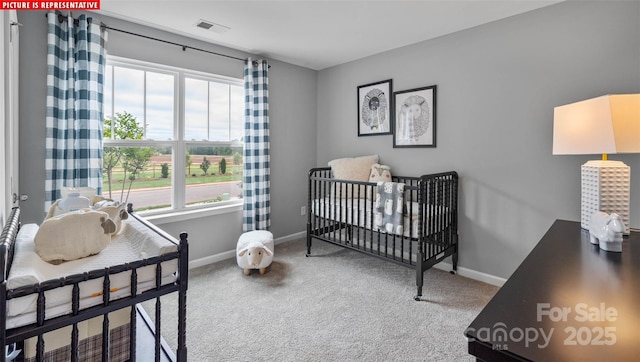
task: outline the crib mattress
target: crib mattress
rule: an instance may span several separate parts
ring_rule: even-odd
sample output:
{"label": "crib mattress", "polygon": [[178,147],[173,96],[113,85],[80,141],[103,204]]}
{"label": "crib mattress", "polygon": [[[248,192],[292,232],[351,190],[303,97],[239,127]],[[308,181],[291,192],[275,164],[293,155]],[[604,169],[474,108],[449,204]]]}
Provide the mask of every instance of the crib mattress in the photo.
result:
{"label": "crib mattress", "polygon": [[[311,212],[315,215],[328,219],[345,223],[369,229],[373,229],[373,202],[368,199],[344,199],[323,198],[313,200]],[[419,238],[419,210],[420,204],[416,202],[405,202],[406,210],[404,217],[404,227],[403,236],[414,238]],[[427,210],[423,224],[427,225],[429,221],[426,219],[429,215],[439,220],[442,214],[449,212],[446,207],[431,205]],[[448,225],[437,225],[437,229],[433,232],[438,232]]]}
{"label": "crib mattress", "polygon": [[[7,290],[72,275],[105,268],[177,251],[177,245],[162,237],[136,219],[132,217],[123,222],[122,231],[110,241],[109,246],[96,255],[55,265],[42,260],[36,252],[34,240],[38,228],[37,224],[27,224],[22,226],[16,239],[14,260],[7,281]],[[37,294],[7,300],[7,309],[6,328],[13,328],[36,322]],[[46,305],[45,319],[71,313],[72,285],[45,291]],[[103,277],[80,283],[80,308],[82,309],[102,303]],[[127,271],[110,275],[111,300],[129,296],[131,285],[131,271]],[[149,265],[137,269],[137,293],[154,288],[156,283],[155,279],[156,269],[155,265]],[[177,258],[162,263],[162,284],[174,283],[178,264]]]}

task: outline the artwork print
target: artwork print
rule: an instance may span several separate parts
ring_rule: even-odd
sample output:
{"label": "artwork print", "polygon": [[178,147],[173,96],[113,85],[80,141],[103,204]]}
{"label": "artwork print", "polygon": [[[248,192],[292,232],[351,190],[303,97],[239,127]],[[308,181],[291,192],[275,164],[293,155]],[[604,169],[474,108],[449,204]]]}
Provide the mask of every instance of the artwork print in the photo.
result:
{"label": "artwork print", "polygon": [[436,147],[435,133],[436,119],[436,85],[427,87],[413,89],[394,93],[395,108],[394,143],[394,147]]}
{"label": "artwork print", "polygon": [[358,87],[358,136],[392,134],[393,123],[391,118],[392,114],[392,100],[391,96],[392,88],[392,80],[385,80],[385,81],[364,85]]}

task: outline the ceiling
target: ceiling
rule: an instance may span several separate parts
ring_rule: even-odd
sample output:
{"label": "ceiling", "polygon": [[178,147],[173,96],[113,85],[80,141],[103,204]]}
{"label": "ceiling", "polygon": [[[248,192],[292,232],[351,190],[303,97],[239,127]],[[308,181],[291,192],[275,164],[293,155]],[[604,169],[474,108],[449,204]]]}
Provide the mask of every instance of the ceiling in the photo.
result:
{"label": "ceiling", "polygon": [[[560,2],[559,0],[501,0],[497,1],[481,0],[415,0],[411,1],[365,0],[340,1],[334,0],[288,0],[181,1],[147,0],[143,1],[110,0],[101,2],[100,13],[261,56],[319,70],[418,42],[476,26]],[[200,19],[231,28],[223,33],[203,29],[196,26]]]}

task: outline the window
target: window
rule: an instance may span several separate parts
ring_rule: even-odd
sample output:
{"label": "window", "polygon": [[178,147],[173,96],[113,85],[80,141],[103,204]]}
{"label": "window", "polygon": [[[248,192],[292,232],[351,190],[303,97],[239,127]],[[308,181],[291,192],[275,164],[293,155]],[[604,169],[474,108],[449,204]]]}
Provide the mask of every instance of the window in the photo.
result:
{"label": "window", "polygon": [[137,211],[150,210],[177,210],[226,204],[242,198],[242,166],[244,123],[244,94],[242,80],[109,56],[107,63],[104,96],[104,127],[103,194],[115,200],[132,203]]}

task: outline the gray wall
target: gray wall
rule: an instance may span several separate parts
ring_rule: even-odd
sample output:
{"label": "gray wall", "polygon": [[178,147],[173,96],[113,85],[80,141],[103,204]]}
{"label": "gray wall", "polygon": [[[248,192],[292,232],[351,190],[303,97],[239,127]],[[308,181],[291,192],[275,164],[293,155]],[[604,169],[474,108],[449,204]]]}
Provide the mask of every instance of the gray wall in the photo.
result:
{"label": "gray wall", "polygon": [[[275,237],[287,236],[305,229],[305,218],[300,215],[300,207],[306,203],[306,185],[304,176],[309,168],[315,166],[316,154],[315,124],[316,120],[316,71],[277,61],[270,60],[271,68],[269,73],[272,177],[271,185],[272,197],[272,231]],[[19,12],[19,21],[25,26],[21,27],[20,70],[20,149],[21,165],[20,169],[21,193],[29,194],[29,200],[21,203],[24,222],[39,222],[43,219],[44,191],[44,149],[46,94],[46,46],[47,29],[44,11]],[[181,48],[116,32],[110,30],[107,46],[108,54],[203,71],[242,79],[243,62],[189,50],[183,52]],[[192,260],[234,249],[237,238],[241,232],[241,213],[236,212],[177,223],[163,224],[163,228],[176,237],[180,231],[187,230],[190,235],[190,255]],[[89,14],[111,27],[143,34],[212,51],[244,58],[247,54],[97,14]]]}
{"label": "gray wall", "polygon": [[[460,176],[460,266],[505,278],[511,274],[556,219],[580,220],[580,164],[597,156],[552,156],[553,107],[610,93],[636,93],[640,91],[640,2],[567,2],[320,71],[318,77],[318,165],[324,165],[333,158],[371,154],[380,154],[381,162],[391,166],[392,174],[413,175],[456,169]],[[391,136],[357,137],[356,86],[393,78],[393,89],[402,90],[437,84],[437,148],[393,149]],[[640,155],[611,155],[610,159],[623,160],[632,168],[632,226],[640,227]]]}

